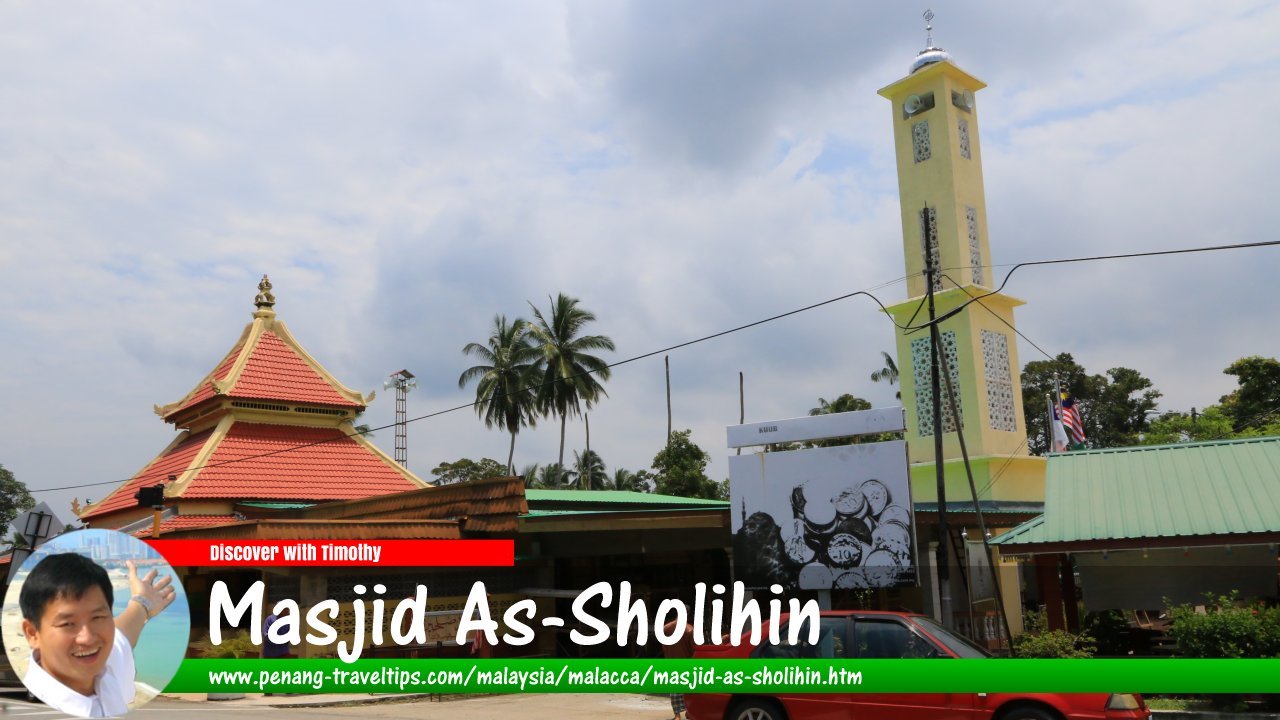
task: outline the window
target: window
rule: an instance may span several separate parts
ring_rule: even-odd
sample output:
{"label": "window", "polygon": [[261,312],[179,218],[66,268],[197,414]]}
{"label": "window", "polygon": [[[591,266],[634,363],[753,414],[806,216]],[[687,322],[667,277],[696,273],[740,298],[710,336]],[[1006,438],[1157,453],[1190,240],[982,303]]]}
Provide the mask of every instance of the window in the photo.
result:
{"label": "window", "polygon": [[779,630],[780,644],[770,644],[766,635],[762,643],[752,651],[751,658],[774,659],[846,659],[847,621],[844,617],[822,617],[819,621],[819,642],[815,645],[808,643],[808,623],[802,627],[797,645],[787,644],[789,623],[784,623]]}
{"label": "window", "polygon": [[931,146],[928,121],[924,120],[912,125],[912,133],[914,156],[915,163],[919,163],[927,160],[931,157]]}
{"label": "window", "polygon": [[893,620],[870,620],[860,619],[855,622],[854,631],[854,644],[857,659],[934,658],[941,656],[937,648],[930,642],[901,623]]}

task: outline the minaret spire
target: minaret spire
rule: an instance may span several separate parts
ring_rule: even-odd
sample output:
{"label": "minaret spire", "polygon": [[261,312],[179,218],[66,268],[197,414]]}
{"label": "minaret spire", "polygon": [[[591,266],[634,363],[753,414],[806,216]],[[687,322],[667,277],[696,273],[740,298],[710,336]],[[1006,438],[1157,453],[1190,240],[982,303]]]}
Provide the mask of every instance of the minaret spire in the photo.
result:
{"label": "minaret spire", "polygon": [[944,49],[935,46],[932,36],[932,20],[935,14],[930,10],[926,10],[922,16],[926,21],[926,47],[918,53],[910,68],[910,72],[914,73],[924,66],[945,60],[949,60],[950,56]]}

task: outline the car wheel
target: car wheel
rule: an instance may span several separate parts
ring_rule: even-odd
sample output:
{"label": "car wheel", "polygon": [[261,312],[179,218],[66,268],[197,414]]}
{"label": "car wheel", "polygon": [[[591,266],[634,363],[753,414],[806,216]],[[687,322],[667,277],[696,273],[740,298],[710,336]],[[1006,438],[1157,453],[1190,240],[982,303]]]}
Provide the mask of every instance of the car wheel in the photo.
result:
{"label": "car wheel", "polygon": [[750,698],[740,701],[733,706],[727,716],[727,720],[786,720],[786,714],[776,702],[770,700]]}
{"label": "car wheel", "polygon": [[1039,707],[1031,706],[1018,706],[1001,713],[998,720],[1063,720],[1057,713]]}

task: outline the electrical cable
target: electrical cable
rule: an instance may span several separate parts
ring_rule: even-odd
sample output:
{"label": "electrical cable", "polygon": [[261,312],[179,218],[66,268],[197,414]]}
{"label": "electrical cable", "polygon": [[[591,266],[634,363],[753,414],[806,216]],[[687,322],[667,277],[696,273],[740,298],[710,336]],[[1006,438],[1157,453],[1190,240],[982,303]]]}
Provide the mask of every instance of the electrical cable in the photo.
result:
{"label": "electrical cable", "polygon": [[[902,325],[892,318],[884,304],[868,291],[856,291],[712,334],[605,365],[604,368],[613,368],[745,330],[861,295],[871,298],[898,328],[905,331],[914,331],[941,323],[957,314],[971,304],[1001,292],[1017,270],[1023,267],[1195,253],[1222,250],[1256,248],[1280,245],[1280,241],[1264,241],[1255,243],[1247,243],[1147,252],[1023,262],[1015,264],[996,289],[983,295],[971,296],[969,300],[932,321],[920,326]],[[341,438],[329,438],[272,451],[184,469],[185,472],[266,457],[323,444]],[[124,483],[141,478],[158,477],[160,473],[150,474],[142,473],[126,479],[28,490],[33,493],[57,491]],[[409,419],[406,423],[424,420],[476,406],[479,400]],[[873,288],[879,289],[914,276],[909,275]],[[394,423],[365,431],[370,432],[395,427]],[[588,371],[572,377],[590,375],[595,371]],[[521,391],[533,390],[536,386]],[[342,438],[352,437],[344,434]]]}
{"label": "electrical cable", "polygon": [[1000,285],[995,290],[973,298],[923,326],[909,328],[915,330],[926,328],[930,324],[939,324],[954,316],[971,304],[984,298],[1001,293],[1015,271],[1023,267],[1132,258],[1160,256],[1237,249],[1247,249],[1280,245],[1280,240],[1213,246],[1207,246],[1172,250],[1085,257],[1023,262],[1014,265]]}
{"label": "electrical cable", "polygon": [[961,285],[945,273],[941,276],[949,280],[963,291],[967,295],[971,298],[974,298],[978,305],[1010,329],[1036,349],[1050,361],[1056,360],[1055,358],[1045,351],[1041,347],[1020,331],[1013,325],[992,310],[983,303],[965,287]]}
{"label": "electrical cable", "polygon": [[[610,369],[745,330],[861,295],[871,298],[887,315],[888,311],[884,304],[870,292],[859,290],[722,331],[607,364],[603,368]],[[182,473],[267,457],[312,447],[341,439],[396,427],[394,423],[363,431],[295,445],[265,452],[182,469]],[[161,478],[173,473],[164,472],[150,473],[143,472],[123,480],[104,481],[48,488],[30,489],[31,493],[58,491],[125,483],[140,479]],[[477,400],[405,420],[406,424],[429,419],[461,410],[475,407],[481,402]],[[590,370],[565,378],[560,378],[520,389],[516,392],[529,392],[554,383],[594,374],[596,370]],[[906,276],[871,288],[879,289],[904,281],[911,276]],[[890,320],[900,328],[904,328],[889,316]],[[504,397],[507,393],[499,393],[494,398]]]}

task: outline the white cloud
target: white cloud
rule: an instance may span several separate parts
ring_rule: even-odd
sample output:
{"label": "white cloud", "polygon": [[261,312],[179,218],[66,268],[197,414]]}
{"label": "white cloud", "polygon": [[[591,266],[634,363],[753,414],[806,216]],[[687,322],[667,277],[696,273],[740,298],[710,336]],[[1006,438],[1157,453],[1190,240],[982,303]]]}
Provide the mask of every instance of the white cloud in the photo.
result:
{"label": "white cloud", "polygon": [[[348,384],[366,391],[403,366],[424,381],[410,400],[412,415],[463,403],[461,346],[484,337],[492,314],[523,315],[559,290],[581,297],[625,358],[897,278],[904,267],[888,105],[874,90],[899,78],[924,40],[916,11],[858,4],[499,3],[471,4],[216,3],[173,6],[81,3],[73,13],[35,2],[0,9],[1,105],[0,190],[1,389],[8,401],[0,460],[34,489],[127,477],[161,449],[171,433],[149,410],[183,395],[230,347],[248,316],[259,275],[272,274],[282,316],[312,353]],[[1265,239],[1276,144],[1265,119],[1275,115],[1277,9],[1269,4],[1108,3],[1105,13],[1049,3],[938,5],[936,37],[964,67],[991,84],[979,96],[992,246],[996,263]],[[1029,300],[1018,327],[1047,350],[1072,352],[1092,371],[1131,365],[1154,379],[1170,409],[1212,404],[1231,384],[1220,370],[1242,354],[1280,355],[1273,332],[1275,250],[1019,270],[1007,290]],[[725,476],[723,427],[737,419],[737,372],[746,374],[748,420],[797,415],[845,391],[888,404],[893,392],[866,379],[893,342],[891,328],[868,299],[854,299],[671,353],[675,421],[713,454],[712,476]],[[592,444],[612,468],[646,466],[666,432],[661,357],[619,367],[592,419]],[[412,425],[410,457],[418,473],[459,455],[504,457],[507,439],[465,411]],[[518,439],[517,462],[548,461],[558,446],[558,422],[548,421]],[[368,413],[375,426],[392,421],[385,396]],[[876,291],[887,303],[904,298],[900,283]],[[582,423],[574,423],[569,449],[581,447]],[[53,496],[101,497],[102,488]]]}

